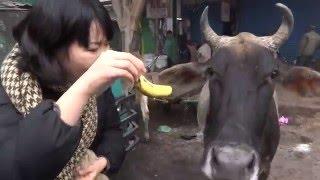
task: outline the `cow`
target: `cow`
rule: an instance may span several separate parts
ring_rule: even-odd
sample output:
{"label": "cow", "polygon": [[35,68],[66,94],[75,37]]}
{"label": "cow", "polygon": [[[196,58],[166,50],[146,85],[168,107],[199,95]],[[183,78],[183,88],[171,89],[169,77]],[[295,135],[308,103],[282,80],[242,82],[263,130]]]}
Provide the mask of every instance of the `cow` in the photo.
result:
{"label": "cow", "polygon": [[204,11],[201,17],[200,26],[202,32],[206,40],[213,50],[213,73],[203,87],[200,94],[198,106],[198,123],[204,135],[204,150],[202,164],[202,170],[209,179],[238,180],[262,180],[268,177],[272,160],[276,152],[279,143],[280,131],[278,120],[279,115],[277,107],[275,89],[275,78],[281,74],[277,57],[277,51],[285,42],[289,37],[292,31],[294,23],[293,15],[290,9],[281,3],[275,4],[281,11],[283,15],[282,23],[278,30],[271,36],[258,37],[250,33],[244,32],[232,37],[217,35],[210,26],[208,22],[208,6]]}
{"label": "cow", "polygon": [[[281,4],[276,4],[284,14],[283,21],[277,33],[272,36],[261,37],[257,37],[249,33],[241,33],[234,37],[219,36],[209,27],[207,19],[207,8],[204,12],[201,19],[201,27],[207,41],[214,53],[210,61],[203,63],[199,60],[194,62],[176,65],[159,73],[149,73],[145,76],[152,82],[159,84],[171,85],[173,88],[173,94],[169,97],[162,100],[173,103],[195,96],[200,96],[198,104],[197,117],[200,130],[199,136],[205,132],[205,146],[207,150],[205,157],[211,158],[208,154],[213,152],[213,149],[210,150],[211,139],[215,139],[211,133],[217,133],[218,129],[212,129],[212,122],[207,120],[210,114],[214,122],[229,119],[220,114],[218,119],[210,112],[223,113],[221,108],[216,109],[210,107],[212,99],[218,99],[223,97],[215,98],[215,94],[209,95],[215,91],[215,84],[219,81],[218,85],[223,86],[229,83],[234,86],[231,89],[235,91],[241,88],[245,91],[244,83],[247,83],[253,86],[261,81],[262,88],[269,87],[270,89],[262,99],[270,100],[270,108],[266,108],[266,105],[252,108],[252,111],[262,113],[261,108],[263,110],[268,109],[267,118],[263,120],[263,127],[245,127],[263,130],[272,130],[273,139],[269,142],[268,137],[262,141],[271,143],[266,145],[269,149],[263,154],[257,154],[255,164],[258,168],[261,175],[264,171],[265,176],[268,175],[270,163],[265,163],[271,161],[278,143],[279,135],[279,128],[277,124],[278,112],[274,89],[274,83],[283,84],[286,88],[297,92],[301,95],[319,95],[320,83],[320,74],[306,67],[294,67],[282,63],[277,56],[279,47],[288,39],[293,27],[294,21],[291,10]],[[146,141],[150,141],[149,128],[149,99],[138,92],[136,92],[137,101],[140,105],[144,127],[144,137]],[[237,68],[237,66],[249,70],[244,75],[240,72],[233,70],[238,79],[232,80],[227,79],[224,70]],[[243,116],[251,116],[245,122],[260,118],[257,116],[239,114]],[[265,157],[268,159],[259,164],[258,162],[262,161],[261,157]],[[239,116],[239,122],[244,123],[243,117]],[[233,93],[223,89],[224,94]],[[207,167],[206,174],[210,177],[210,172]],[[254,82],[252,78],[257,78],[258,82]],[[233,116],[229,122],[235,121]],[[258,148],[265,147],[259,144]],[[225,106],[224,111],[229,110]],[[198,55],[197,59],[203,58]],[[239,100],[246,102],[239,97]],[[266,131],[265,134],[271,133]],[[249,107],[241,107],[245,109]],[[267,117],[265,115],[260,117]]]}

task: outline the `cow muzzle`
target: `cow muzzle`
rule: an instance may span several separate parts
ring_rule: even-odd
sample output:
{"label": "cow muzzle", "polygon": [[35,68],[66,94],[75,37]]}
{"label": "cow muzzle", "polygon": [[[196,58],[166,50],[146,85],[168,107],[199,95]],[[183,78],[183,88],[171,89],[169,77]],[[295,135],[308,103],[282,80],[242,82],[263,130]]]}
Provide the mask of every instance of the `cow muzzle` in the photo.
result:
{"label": "cow muzzle", "polygon": [[259,159],[257,154],[255,150],[245,145],[239,145],[229,144],[227,145],[212,145],[206,152],[204,160],[204,164],[202,170],[206,176],[210,179],[219,180],[219,179],[224,180],[253,180],[258,179],[257,174],[258,176],[259,164]]}

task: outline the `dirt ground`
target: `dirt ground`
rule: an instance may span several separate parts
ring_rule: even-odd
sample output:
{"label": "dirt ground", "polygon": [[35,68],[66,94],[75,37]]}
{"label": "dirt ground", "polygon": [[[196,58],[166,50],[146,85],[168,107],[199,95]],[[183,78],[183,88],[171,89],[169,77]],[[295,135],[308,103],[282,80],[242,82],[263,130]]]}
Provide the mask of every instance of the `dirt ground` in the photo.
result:
{"label": "dirt ground", "polygon": [[[174,106],[170,112],[166,112],[162,105],[152,104],[151,109],[151,119],[150,123],[151,129],[151,141],[148,143],[140,143],[133,151],[129,153],[122,169],[118,175],[111,178],[117,180],[203,180],[207,179],[200,173],[200,162],[203,150],[201,141],[196,139],[190,140],[184,140],[180,138],[180,134],[193,134],[197,132],[196,115],[196,111],[194,106]],[[281,127],[281,139],[276,156],[272,164],[271,173],[269,177],[270,180],[313,180],[320,179],[320,98],[301,98],[290,92],[284,90],[278,86],[279,113],[289,118],[289,124]],[[173,128],[172,132],[167,134],[158,132],[157,127],[164,124]],[[311,151],[301,152],[294,149],[299,145],[303,147],[309,146]]]}

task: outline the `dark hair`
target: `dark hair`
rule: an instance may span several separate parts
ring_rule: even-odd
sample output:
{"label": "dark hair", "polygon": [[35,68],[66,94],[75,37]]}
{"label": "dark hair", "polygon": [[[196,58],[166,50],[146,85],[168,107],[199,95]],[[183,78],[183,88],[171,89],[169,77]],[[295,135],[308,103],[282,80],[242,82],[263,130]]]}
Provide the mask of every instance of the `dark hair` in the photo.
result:
{"label": "dark hair", "polygon": [[13,35],[20,47],[23,59],[19,63],[19,68],[23,71],[29,72],[36,76],[41,83],[47,85],[60,85],[66,82],[66,73],[57,54],[62,53],[66,55],[68,48],[73,42],[78,41],[80,45],[87,48],[89,44],[90,26],[93,21],[97,21],[103,30],[103,33],[109,42],[113,36],[112,22],[107,11],[98,0],[38,0],[37,2],[27,15],[13,30]]}

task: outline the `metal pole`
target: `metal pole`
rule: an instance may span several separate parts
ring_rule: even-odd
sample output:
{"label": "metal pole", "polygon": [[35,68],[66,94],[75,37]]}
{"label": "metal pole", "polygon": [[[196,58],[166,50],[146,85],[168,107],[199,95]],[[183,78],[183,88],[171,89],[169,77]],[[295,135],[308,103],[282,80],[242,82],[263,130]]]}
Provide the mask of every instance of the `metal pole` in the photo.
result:
{"label": "metal pole", "polygon": [[159,42],[159,24],[160,20],[157,18],[154,20],[155,24],[155,35],[156,39],[155,37],[156,43],[156,55],[157,57],[160,53],[159,47],[160,49]]}
{"label": "metal pole", "polygon": [[173,33],[176,38],[177,34],[177,0],[173,0],[172,3],[173,3],[172,6],[173,9],[172,10],[173,26]]}

